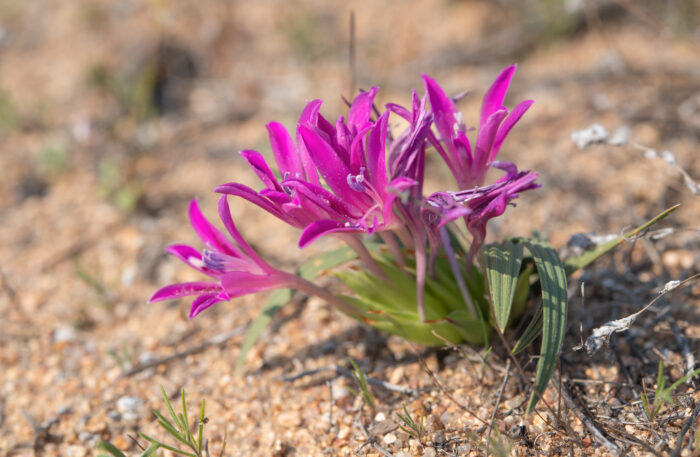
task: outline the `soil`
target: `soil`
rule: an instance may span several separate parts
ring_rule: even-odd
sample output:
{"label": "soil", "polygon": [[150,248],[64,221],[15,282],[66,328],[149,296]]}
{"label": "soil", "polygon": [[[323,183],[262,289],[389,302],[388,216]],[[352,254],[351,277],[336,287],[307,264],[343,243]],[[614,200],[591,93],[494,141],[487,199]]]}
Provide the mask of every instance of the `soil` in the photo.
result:
{"label": "soil", "polygon": [[[165,411],[160,387],[174,400],[184,387],[192,411],[206,398],[206,437],[215,456],[227,435],[226,456],[391,455],[395,456],[484,455],[488,435],[490,455],[610,455],[614,447],[626,455],[691,455],[699,451],[697,381],[682,383],[652,420],[642,411],[642,393],[653,395],[660,361],[669,385],[695,367],[694,355],[700,352],[700,287],[695,280],[659,300],[625,331],[592,356],[577,348],[594,328],[642,309],[668,281],[685,279],[700,271],[700,202],[691,181],[700,177],[700,8],[692,2],[549,2],[542,0],[383,2],[268,1],[196,2],[77,0],[66,2],[27,0],[0,3],[0,311],[0,455],[94,456],[96,443],[105,439],[132,456],[146,443],[138,431],[170,442],[150,410]],[[506,104],[530,98],[537,102],[508,138],[499,157],[538,172],[542,189],[525,194],[490,229],[491,239],[539,233],[561,248],[574,233],[617,234],[680,202],[681,207],[658,227],[671,229],[667,236],[633,239],[571,280],[568,330],[557,375],[534,414],[524,415],[536,359],[536,347],[517,358],[522,371],[510,362],[502,345],[440,349],[417,347],[357,323],[315,298],[295,300],[280,311],[249,354],[241,377],[233,373],[241,342],[266,297],[256,294],[218,305],[190,321],[188,300],[146,304],[152,292],[166,284],[201,277],[163,252],[170,242],[199,243],[187,220],[187,203],[196,197],[207,215],[216,215],[215,185],[235,181],[257,187],[256,179],[237,152],[244,148],[270,153],[264,124],[274,119],[292,127],[306,100],[322,98],[325,117],[334,119],[357,88],[381,87],[378,103],[408,102],[411,88],[421,88],[420,72],[434,76],[450,94],[471,90],[460,104],[468,123],[476,123],[481,96],[500,69],[513,62],[519,65]],[[302,261],[335,245],[326,239],[300,252],[296,247],[298,233],[243,201],[231,201],[234,218],[246,238],[272,263],[291,270]],[[626,145],[597,144],[580,151],[570,134],[595,122],[612,131],[627,126],[630,140]],[[351,357],[372,380],[373,408],[351,393],[358,385],[347,374]],[[403,411],[424,419],[424,431],[415,437],[398,427]],[[631,142],[674,154],[676,166],[646,155]],[[354,65],[348,64],[349,18],[354,13]],[[433,168],[429,187],[445,182],[446,171]],[[506,334],[510,345],[518,337],[516,331]]]}

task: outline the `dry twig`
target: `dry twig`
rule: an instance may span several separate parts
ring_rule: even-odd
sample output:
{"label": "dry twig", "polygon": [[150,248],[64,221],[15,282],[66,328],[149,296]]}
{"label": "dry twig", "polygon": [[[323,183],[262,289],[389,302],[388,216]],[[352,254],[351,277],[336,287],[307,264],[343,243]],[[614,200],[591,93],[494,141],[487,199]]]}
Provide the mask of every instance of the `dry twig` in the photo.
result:
{"label": "dry twig", "polygon": [[562,383],[562,390],[561,388],[562,397],[567,405],[574,413],[584,426],[589,432],[597,443],[610,451],[614,455],[620,455],[620,448],[615,444],[606,438],[602,430],[597,426],[595,422],[590,416],[586,415],[573,399],[570,391],[568,387],[565,383]]}
{"label": "dry twig", "polygon": [[683,426],[678,436],[676,446],[672,453],[671,452],[671,457],[676,457],[680,456],[683,440],[685,435],[692,426],[695,421],[696,417],[700,414],[700,402],[698,402],[695,407],[691,415]]}

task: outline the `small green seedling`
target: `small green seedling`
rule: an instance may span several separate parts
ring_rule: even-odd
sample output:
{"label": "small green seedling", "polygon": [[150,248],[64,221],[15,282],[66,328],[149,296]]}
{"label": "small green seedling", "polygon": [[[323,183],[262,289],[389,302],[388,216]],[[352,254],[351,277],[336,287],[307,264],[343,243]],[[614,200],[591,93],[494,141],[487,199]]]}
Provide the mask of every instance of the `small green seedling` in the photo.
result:
{"label": "small green seedling", "polygon": [[424,432],[424,411],[421,405],[420,419],[417,421],[413,418],[408,411],[405,404],[402,404],[404,413],[397,412],[396,414],[401,422],[398,424],[399,428],[415,439],[420,441]]}
{"label": "small green seedling", "polygon": [[362,398],[364,403],[374,410],[375,406],[375,400],[372,394],[369,389],[366,378],[364,374],[359,368],[355,361],[350,357],[350,361],[353,367],[352,374],[353,377],[357,383],[360,390],[359,392],[347,386],[346,387],[354,396],[359,396],[361,391]]}
{"label": "small green seedling", "polygon": [[692,378],[700,374],[700,368],[686,375],[668,387],[665,387],[665,379],[663,375],[663,361],[660,361],[659,364],[656,389],[654,396],[653,403],[649,404],[649,399],[645,389],[641,394],[642,404],[645,412],[650,421],[653,421],[660,411],[663,405],[666,403],[673,405],[674,401],[670,394],[683,383]]}
{"label": "small green seedling", "polygon": [[[199,420],[190,425],[187,412],[185,390],[181,390],[182,413],[176,414],[174,409],[162,386],[161,388],[162,394],[169,412],[172,422],[157,410],[152,411],[157,416],[159,425],[177,440],[190,449],[185,451],[166,444],[139,431],[139,435],[151,444],[139,457],[153,457],[158,449],[166,449],[179,455],[190,457],[210,457],[209,450],[203,439],[203,432],[204,426],[208,421],[205,415],[205,401],[203,400],[201,406]],[[108,451],[110,455],[98,453],[98,457],[127,457],[111,443],[101,442],[97,445],[98,450]],[[223,457],[226,446],[226,435],[219,456]],[[192,429],[197,430],[197,437],[192,433]]]}

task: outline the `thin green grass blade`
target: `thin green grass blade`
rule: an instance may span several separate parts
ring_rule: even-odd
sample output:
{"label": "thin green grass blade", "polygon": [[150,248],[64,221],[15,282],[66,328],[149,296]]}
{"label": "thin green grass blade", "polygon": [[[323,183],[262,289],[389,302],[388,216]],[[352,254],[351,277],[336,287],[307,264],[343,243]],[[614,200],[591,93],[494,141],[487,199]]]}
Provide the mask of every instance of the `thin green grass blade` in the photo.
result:
{"label": "thin green grass blade", "polygon": [[[108,452],[114,457],[126,457],[117,447],[112,444],[108,442],[100,442],[96,445],[96,449]],[[100,454],[103,455],[105,454]]]}
{"label": "thin green grass blade", "polygon": [[181,435],[176,429],[174,429],[170,423],[165,421],[161,419],[157,421],[159,425],[169,433],[176,439],[180,441],[184,444],[188,444],[186,438]]}
{"label": "thin green grass blade", "polygon": [[191,441],[191,434],[189,420],[187,412],[186,398],[185,389],[182,387],[181,392],[182,412],[181,419],[185,427],[185,433],[188,440]]}
{"label": "thin green grass blade", "polygon": [[205,401],[203,398],[200,411],[199,424],[199,432],[197,445],[198,451],[201,455],[203,439],[203,433],[205,413]]}
{"label": "thin green grass blade", "polygon": [[152,443],[141,455],[140,453],[140,457],[151,457],[155,456],[157,451],[161,446],[161,445],[156,443]]}
{"label": "thin green grass blade", "polygon": [[496,324],[500,332],[504,331],[508,323],[514,298],[523,256],[523,245],[517,240],[509,239],[501,243],[494,243],[487,245],[484,251],[485,266]]}
{"label": "thin green grass blade", "polygon": [[531,413],[547,386],[555,368],[558,355],[562,345],[566,328],[567,306],[567,277],[562,263],[553,247],[543,240],[531,239],[523,239],[523,242],[532,255],[536,265],[542,289],[542,307],[543,311],[542,344],[536,373],[534,389],[527,407],[526,413]]}
{"label": "thin green grass blade", "polygon": [[[182,431],[183,427],[179,420],[179,419],[173,408],[171,403],[162,385],[161,388],[161,392],[167,407],[172,418],[176,425],[172,427],[175,428],[175,426]],[[152,411],[158,416],[162,416],[158,411]],[[160,418],[167,423],[171,423],[163,417]],[[186,423],[185,426],[186,428]]]}
{"label": "thin green grass blade", "polygon": [[564,264],[567,276],[569,276],[578,270],[582,269],[617,246],[621,244],[627,239],[635,237],[666,217],[678,208],[680,203],[667,209],[646,223],[630,231],[619,237],[602,244],[591,250],[585,252],[578,256],[572,257],[566,260]]}
{"label": "thin green grass blade", "polygon": [[223,457],[226,448],[227,442],[227,431],[225,431],[222,447],[220,451],[219,457]]}
{"label": "thin green grass blade", "polygon": [[275,313],[285,305],[291,298],[294,292],[289,289],[278,289],[270,293],[259,314],[251,324],[247,332],[241,347],[237,362],[234,371],[236,375],[240,375],[247,355],[251,348],[257,341],[266,327],[272,319]]}
{"label": "thin green grass blade", "polygon": [[156,444],[163,448],[175,453],[185,456],[190,457],[198,457],[193,453],[187,452],[168,445],[160,442],[153,438],[141,432],[137,432],[140,436],[151,443]]}
{"label": "thin green grass blade", "polygon": [[530,344],[531,344],[540,333],[542,329],[543,315],[541,303],[536,307],[535,313],[518,341],[517,341],[512,350],[513,355],[516,355],[526,348]]}

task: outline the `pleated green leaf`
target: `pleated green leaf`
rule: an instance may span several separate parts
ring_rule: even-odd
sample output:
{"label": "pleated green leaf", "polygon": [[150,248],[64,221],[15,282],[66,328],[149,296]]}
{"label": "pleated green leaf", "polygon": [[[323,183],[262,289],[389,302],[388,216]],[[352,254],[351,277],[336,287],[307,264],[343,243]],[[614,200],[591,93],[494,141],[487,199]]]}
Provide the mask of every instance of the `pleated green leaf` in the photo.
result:
{"label": "pleated green leaf", "polygon": [[519,353],[535,340],[535,339],[540,333],[542,329],[543,313],[541,303],[536,309],[534,315],[518,341],[517,341],[512,350],[513,355],[517,355]]}
{"label": "pleated green leaf", "polygon": [[501,243],[495,243],[487,245],[484,251],[485,269],[496,323],[499,330],[503,332],[507,326],[511,311],[521,266],[523,254],[523,245],[516,239],[509,239]]}
{"label": "pleated green leaf", "polygon": [[535,380],[534,391],[530,398],[526,412],[529,414],[534,408],[547,386],[556,366],[557,358],[562,345],[566,329],[567,311],[567,277],[562,263],[553,247],[543,240],[533,239],[523,239],[522,241],[530,252],[535,262],[542,290],[542,342]]}

